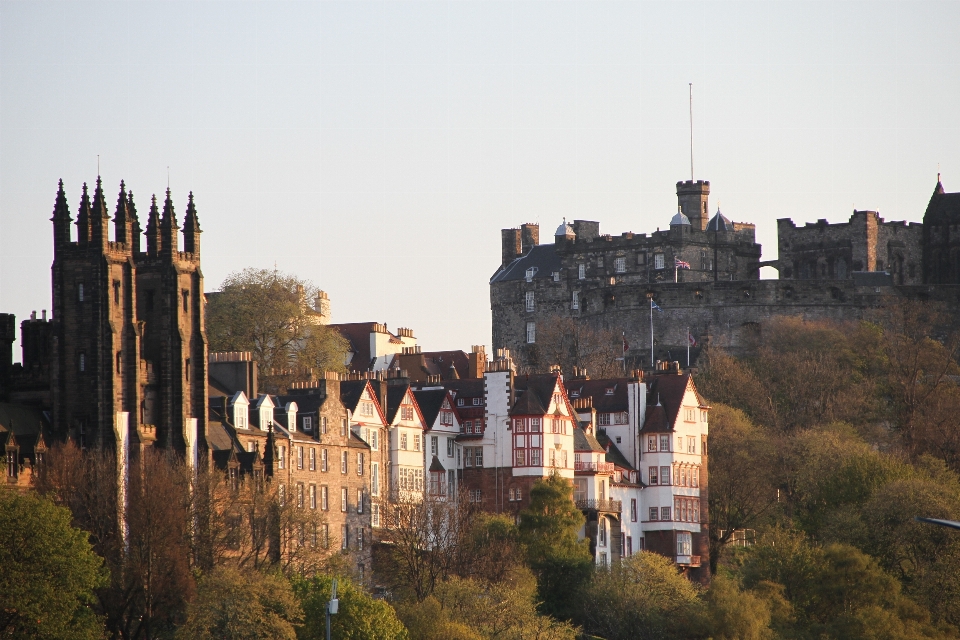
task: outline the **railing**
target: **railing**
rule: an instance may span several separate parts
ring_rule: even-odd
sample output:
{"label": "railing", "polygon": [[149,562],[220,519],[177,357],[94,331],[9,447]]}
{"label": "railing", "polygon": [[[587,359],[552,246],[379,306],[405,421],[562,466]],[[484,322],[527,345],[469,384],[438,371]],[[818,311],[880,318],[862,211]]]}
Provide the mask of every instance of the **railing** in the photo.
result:
{"label": "railing", "polygon": [[621,501],[615,500],[580,499],[575,501],[575,504],[578,509],[585,510],[592,510],[609,512],[620,513],[622,505]]}
{"label": "railing", "polygon": [[574,467],[575,471],[589,472],[612,473],[614,470],[614,464],[606,462],[580,461],[574,463]]}

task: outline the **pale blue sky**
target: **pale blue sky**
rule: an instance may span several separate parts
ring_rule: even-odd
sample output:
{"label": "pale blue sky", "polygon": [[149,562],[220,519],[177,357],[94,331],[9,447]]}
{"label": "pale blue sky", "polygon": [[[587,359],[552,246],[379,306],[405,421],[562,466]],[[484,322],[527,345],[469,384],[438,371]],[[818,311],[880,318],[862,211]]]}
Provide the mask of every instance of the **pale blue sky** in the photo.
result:
{"label": "pale blue sky", "polygon": [[248,266],[279,268],[309,278],[330,294],[335,322],[375,320],[412,328],[426,349],[465,348],[490,341],[488,278],[499,264],[500,228],[538,221],[547,240],[563,217],[597,219],[605,233],[648,232],[667,225],[676,208],[674,184],[689,177],[688,82],[694,83],[696,177],[712,181],[712,204],[734,220],[756,222],[766,260],[776,257],[775,219],[844,221],[854,207],[878,209],[886,219],[920,220],[941,163],[946,190],[960,192],[960,37],[960,2],[301,2],[0,2],[0,310],[25,318],[32,309],[50,308],[49,268],[52,258],[50,218],[58,179],[63,177],[74,216],[83,182],[96,180],[97,158],[112,203],[122,177],[134,192],[141,216],[170,179],[179,216],[193,189],[202,227],[203,271],[210,291],[230,272]]}

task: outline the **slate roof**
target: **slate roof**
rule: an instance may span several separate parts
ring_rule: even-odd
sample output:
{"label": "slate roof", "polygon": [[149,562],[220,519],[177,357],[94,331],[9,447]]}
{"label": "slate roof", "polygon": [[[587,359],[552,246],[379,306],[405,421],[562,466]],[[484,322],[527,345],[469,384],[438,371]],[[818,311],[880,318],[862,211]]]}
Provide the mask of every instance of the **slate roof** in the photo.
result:
{"label": "slate roof", "polygon": [[929,202],[923,218],[923,224],[955,224],[960,223],[960,193],[946,193],[940,181],[939,180]]}
{"label": "slate roof", "polygon": [[[677,374],[658,374],[649,378],[647,399],[654,404],[648,405],[644,424],[640,432],[658,432],[673,431],[686,389],[691,377],[689,373]],[[698,400],[702,401],[698,393]]]}
{"label": "slate roof", "polygon": [[388,385],[387,392],[387,406],[386,411],[387,425],[392,424],[396,415],[410,385]]}
{"label": "slate roof", "polygon": [[428,429],[433,427],[442,406],[444,400],[447,396],[447,391],[444,389],[434,389],[430,390],[414,390],[413,393],[425,422],[425,425]]}
{"label": "slate roof", "polygon": [[[572,379],[563,381],[568,397],[572,400],[576,398],[592,398],[594,408],[599,412],[604,413],[627,412],[629,407],[627,390],[631,379],[625,378],[614,378],[612,379],[598,379],[594,380]],[[606,391],[612,387],[613,395],[607,395]]]}
{"label": "slate roof", "polygon": [[220,422],[209,421],[207,427],[207,432],[206,436],[208,446],[214,451],[229,450],[234,448],[235,444],[233,439],[227,428]]}
{"label": "slate roof", "polygon": [[554,244],[543,244],[531,247],[529,251],[498,270],[491,278],[490,284],[500,282],[522,280],[526,278],[526,270],[535,266],[538,270],[532,279],[541,279],[552,278],[552,272],[562,271],[562,263]]}
{"label": "slate roof", "polygon": [[634,470],[633,466],[626,458],[613,441],[607,435],[602,429],[597,432],[597,440],[606,451],[605,461],[613,464],[620,468],[630,470]]}
{"label": "slate roof", "polygon": [[586,432],[581,427],[574,427],[573,431],[574,441],[574,450],[577,451],[605,452],[605,450],[594,436]]}
{"label": "slate roof", "polygon": [[[444,380],[441,385],[446,389],[455,392],[455,398],[481,398],[482,403],[485,403],[484,390],[484,381],[482,378],[477,379]],[[465,403],[466,406],[470,403]]]}
{"label": "slate roof", "polygon": [[430,472],[440,472],[445,471],[445,469],[440,461],[436,455],[434,455],[431,462],[429,469]]}
{"label": "slate roof", "polygon": [[514,405],[509,412],[510,415],[545,415],[551,402],[553,392],[557,384],[558,374],[542,374],[538,375],[518,376],[515,379],[516,400]]}
{"label": "slate roof", "polygon": [[852,272],[851,276],[856,286],[878,287],[881,286],[894,286],[893,276],[887,272],[877,271],[879,272]]}
{"label": "slate roof", "polygon": [[[469,375],[469,357],[463,350],[453,350],[449,351],[441,351],[423,352],[416,354],[395,354],[391,367],[398,366],[411,372],[411,377],[424,380],[426,376],[440,375],[444,380],[454,379],[451,370],[451,364],[457,377],[464,378]],[[411,362],[416,362],[416,367],[422,375],[418,377],[413,372],[414,366]]]}
{"label": "slate roof", "polygon": [[341,401],[345,407],[354,413],[356,409],[364,390],[366,389],[368,380],[353,380],[351,381],[341,381],[340,386],[340,395]]}

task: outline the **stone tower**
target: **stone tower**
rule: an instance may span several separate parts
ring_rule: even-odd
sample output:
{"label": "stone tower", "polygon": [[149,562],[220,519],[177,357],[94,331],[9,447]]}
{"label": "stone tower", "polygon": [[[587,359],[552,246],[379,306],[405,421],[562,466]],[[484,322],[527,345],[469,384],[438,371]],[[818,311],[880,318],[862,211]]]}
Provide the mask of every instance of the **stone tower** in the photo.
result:
{"label": "stone tower", "polygon": [[109,240],[109,214],[99,176],[91,203],[85,184],[77,220],[77,241],[71,241],[71,218],[61,180],[54,209],[53,314],[53,359],[51,389],[54,429],[62,436],[69,436],[82,446],[112,447],[121,429],[132,444],[143,446],[154,443],[181,451],[206,445],[203,431],[206,415],[206,342],[203,321],[203,292],[199,250],[199,226],[191,194],[185,226],[185,244],[194,251],[178,252],[178,229],[169,189],[161,221],[154,201],[147,227],[147,252],[141,252],[141,229],[132,195],[121,181],[114,217],[114,241]]}
{"label": "stone tower", "polygon": [[692,229],[702,231],[706,229],[709,217],[709,209],[708,202],[710,191],[710,182],[701,180],[676,182],[676,191],[681,212],[689,219]]}

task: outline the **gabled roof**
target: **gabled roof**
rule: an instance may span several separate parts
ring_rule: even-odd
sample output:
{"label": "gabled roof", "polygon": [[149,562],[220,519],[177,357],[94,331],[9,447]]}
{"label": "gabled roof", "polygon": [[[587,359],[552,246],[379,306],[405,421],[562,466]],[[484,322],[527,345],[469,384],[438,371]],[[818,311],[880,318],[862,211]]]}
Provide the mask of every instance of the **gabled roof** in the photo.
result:
{"label": "gabled roof", "polygon": [[[341,381],[340,386],[340,396],[342,404],[350,411],[355,412],[364,391],[370,386],[368,380],[353,380],[349,381]],[[371,386],[370,391],[372,396],[376,397]]]}
{"label": "gabled roof", "polygon": [[[575,379],[565,380],[564,383],[569,399],[593,398],[593,408],[602,413],[628,412],[629,405],[627,392],[631,379],[627,378],[591,379],[592,380]],[[608,389],[614,390],[612,395],[607,394]]]}
{"label": "gabled roof", "polygon": [[500,282],[522,280],[526,278],[527,269],[535,267],[537,270],[532,279],[541,279],[552,278],[552,273],[556,271],[562,271],[562,263],[554,244],[544,244],[531,247],[529,251],[500,269],[491,277],[490,284]]}
{"label": "gabled roof", "polygon": [[[408,384],[396,384],[387,386],[387,424],[392,425],[399,409],[409,390],[412,392],[412,387]],[[429,428],[433,424],[427,422],[422,412],[418,402],[416,396],[411,393],[414,407],[421,422],[425,427]]]}
{"label": "gabled roof", "polygon": [[442,472],[446,470],[436,455],[433,455],[431,463],[429,469],[430,472]]}
{"label": "gabled roof", "polygon": [[634,470],[633,466],[626,458],[615,444],[607,435],[603,430],[597,431],[597,440],[602,447],[606,450],[605,461],[613,464],[617,467],[627,470]]}
{"label": "gabled roof", "polygon": [[[350,344],[350,350],[354,354],[350,364],[350,368],[360,372],[367,371],[370,367],[375,356],[370,349],[370,334],[381,331],[375,331],[386,326],[382,323],[372,322],[361,322],[357,323],[344,323],[327,325],[337,330]],[[393,344],[403,344],[403,340],[388,331],[389,342]]]}
{"label": "gabled roof", "polygon": [[441,383],[444,388],[453,392],[456,398],[473,398],[478,397],[485,402],[484,392],[485,393],[484,378],[475,378],[473,379],[445,380]]}
{"label": "gabled roof", "polygon": [[425,423],[425,428],[432,428],[436,422],[439,413],[444,401],[448,396],[448,392],[444,389],[432,389],[430,390],[414,390],[413,394],[418,404]]}
{"label": "gabled roof", "polygon": [[448,351],[435,351],[410,354],[395,354],[390,367],[397,367],[408,371],[413,380],[425,380],[427,376],[441,376],[444,380],[460,378],[466,378],[470,373],[469,358],[463,350],[452,350]]}
{"label": "gabled roof", "polygon": [[558,374],[539,374],[541,375],[517,376],[514,381],[517,394],[516,402],[509,412],[510,415],[542,415],[546,414],[552,400],[553,391],[557,388]]}
{"label": "gabled roof", "polygon": [[579,427],[574,427],[573,431],[574,441],[574,451],[588,451],[600,453],[604,452],[605,450],[594,436],[588,433],[583,429]]}
{"label": "gabled roof", "polygon": [[923,224],[955,224],[960,223],[960,193],[946,193],[941,182],[939,180],[927,206],[923,219]]}
{"label": "gabled roof", "polygon": [[656,432],[673,431],[687,388],[693,385],[692,379],[689,373],[677,374],[658,374],[649,378],[647,399],[654,404],[647,406],[646,418],[640,432]]}

